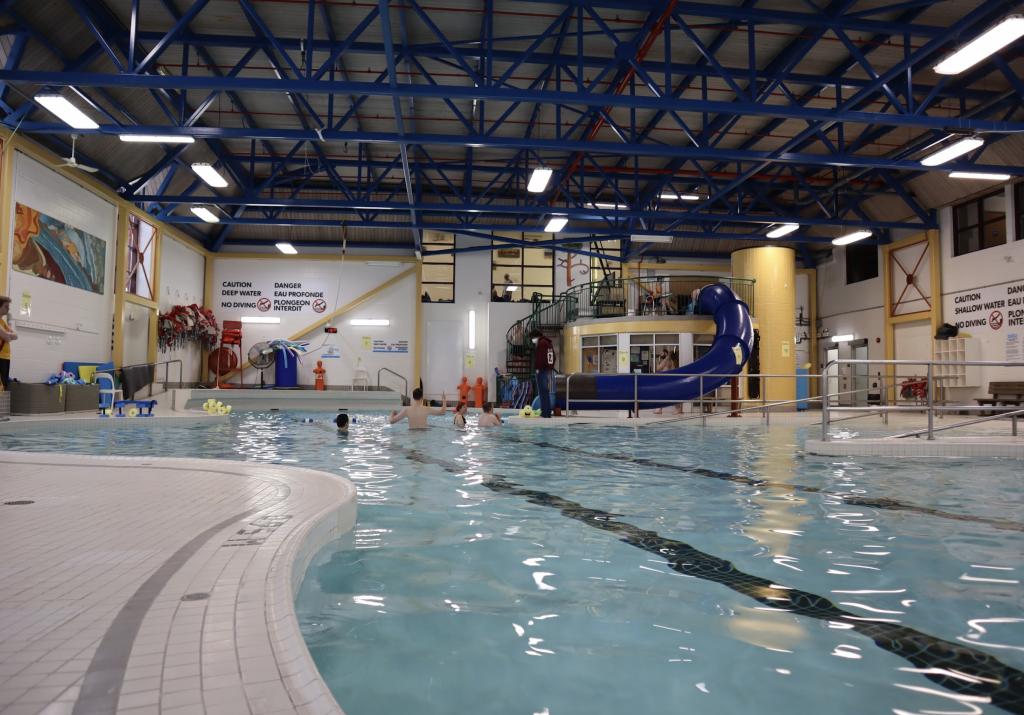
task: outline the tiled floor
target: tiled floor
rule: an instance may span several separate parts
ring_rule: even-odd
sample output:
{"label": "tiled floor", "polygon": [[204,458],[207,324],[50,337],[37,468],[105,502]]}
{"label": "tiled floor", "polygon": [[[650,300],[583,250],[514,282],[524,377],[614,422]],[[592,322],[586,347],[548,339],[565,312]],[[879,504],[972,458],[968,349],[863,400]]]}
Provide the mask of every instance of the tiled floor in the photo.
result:
{"label": "tiled floor", "polygon": [[288,467],[201,460],[93,457],[4,452],[0,474],[0,709],[2,715],[157,715],[300,713],[341,713],[319,677],[302,640],[293,611],[293,593],[311,557],[321,545],[350,529],[355,520],[355,491],[351,483],[324,473]]}

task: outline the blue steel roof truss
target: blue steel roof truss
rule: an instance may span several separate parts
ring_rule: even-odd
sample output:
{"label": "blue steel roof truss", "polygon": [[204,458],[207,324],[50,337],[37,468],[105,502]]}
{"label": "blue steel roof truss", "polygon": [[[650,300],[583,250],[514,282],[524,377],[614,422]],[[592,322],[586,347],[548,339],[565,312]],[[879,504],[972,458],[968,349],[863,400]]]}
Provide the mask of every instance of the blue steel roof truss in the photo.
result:
{"label": "blue steel roof truss", "polygon": [[[623,240],[623,257],[672,253],[629,241],[636,232],[709,240],[766,241],[764,230],[773,223],[798,222],[802,230],[771,242],[798,246],[826,242],[841,229],[872,228],[882,242],[901,222],[875,219],[863,204],[878,194],[899,200],[924,229],[937,227],[936,215],[918,202],[906,184],[924,172],[957,168],[1024,175],[1024,167],[986,163],[985,152],[1008,134],[1024,132],[1020,117],[1024,84],[1010,65],[1024,47],[1020,41],[960,77],[937,77],[930,69],[946,52],[980,34],[1007,13],[1006,0],[987,0],[949,24],[917,22],[938,0],[918,0],[856,12],[857,0],[833,0],[815,13],[775,9],[747,0],[735,7],[674,0],[574,0],[538,17],[533,34],[502,32],[495,13],[529,14],[534,0],[481,0],[479,28],[463,38],[441,8],[426,8],[415,0],[331,9],[344,14],[345,37],[337,35],[326,3],[308,0],[304,34],[277,36],[266,0],[237,0],[250,33],[216,34],[198,31],[209,0],[194,1],[183,14],[170,0],[132,0],[123,20],[99,0],[67,0],[96,41],[77,58],[64,57],[55,42],[59,27],[32,27],[5,2],[16,39],[0,76],[0,122],[64,147],[69,128],[12,87],[64,87],[102,118],[98,130],[74,129],[81,134],[191,136],[206,143],[235,187],[212,191],[198,179],[170,194],[171,179],[192,171],[183,146],[163,145],[164,156],[132,183],[87,156],[78,157],[143,209],[187,229],[202,223],[187,208],[210,203],[222,211],[221,225],[205,241],[213,251],[231,243],[233,226],[257,225],[377,227],[411,231],[408,248],[421,248],[423,229],[489,237],[491,231],[537,231],[556,213],[570,219],[561,235],[530,245],[553,246],[587,237]],[[949,127],[987,134],[986,147],[941,168],[924,167],[918,154],[946,139]],[[125,95],[148,92],[168,122],[143,124],[125,105]],[[24,67],[25,47],[37,41],[64,65],[56,72]],[[796,37],[770,57],[758,58],[757,34],[782,27]],[[243,102],[243,95],[276,100],[292,121],[264,121]],[[212,126],[203,119],[224,94],[240,118],[228,126]],[[827,40],[835,65],[818,73],[798,69]],[[531,171],[542,163],[557,170],[546,192],[526,192]],[[390,99],[394,130],[359,113]],[[916,136],[894,151],[881,153],[873,148],[899,128]],[[353,81],[344,66],[368,60],[377,67],[375,80]],[[671,202],[662,195],[697,188],[705,197],[693,203]],[[628,10],[647,13],[623,28],[617,15]],[[736,61],[737,38],[746,35],[747,59]],[[1009,89],[990,89],[979,80],[992,76]],[[225,74],[213,51],[233,56]],[[891,55],[877,67],[871,62],[883,46]],[[196,107],[185,100],[189,89],[204,96]],[[660,45],[662,58],[647,58],[647,49]],[[149,182],[169,168],[154,194]],[[444,116],[424,117],[421,102]],[[203,67],[189,67],[190,52]]]}

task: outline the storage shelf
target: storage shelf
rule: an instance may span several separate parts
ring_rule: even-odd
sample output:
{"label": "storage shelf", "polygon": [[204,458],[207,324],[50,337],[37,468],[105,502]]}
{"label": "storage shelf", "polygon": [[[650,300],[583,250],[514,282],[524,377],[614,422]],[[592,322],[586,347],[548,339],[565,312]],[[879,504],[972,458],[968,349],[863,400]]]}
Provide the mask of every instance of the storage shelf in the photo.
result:
{"label": "storage shelf", "polygon": [[[934,340],[934,360],[954,362],[981,361],[980,339],[974,338],[951,338],[947,340]],[[941,385],[946,388],[975,387],[981,386],[981,366],[958,366],[940,365],[934,367],[934,376]]]}

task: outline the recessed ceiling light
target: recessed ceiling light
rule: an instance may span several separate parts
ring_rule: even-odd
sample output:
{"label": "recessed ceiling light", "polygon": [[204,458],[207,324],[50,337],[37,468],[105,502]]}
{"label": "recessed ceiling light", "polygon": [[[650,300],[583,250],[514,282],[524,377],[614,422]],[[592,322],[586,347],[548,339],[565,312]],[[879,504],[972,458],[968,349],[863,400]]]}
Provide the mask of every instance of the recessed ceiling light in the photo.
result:
{"label": "recessed ceiling light", "polygon": [[799,224],[788,223],[779,225],[773,228],[766,234],[767,238],[778,238],[789,234],[799,229],[800,228]]}
{"label": "recessed ceiling light", "polygon": [[1011,15],[958,50],[934,67],[935,73],[950,75],[962,72],[972,67],[986,58],[999,51],[1020,37],[1024,34],[1024,16],[1018,15]]}
{"label": "recessed ceiling light", "polygon": [[921,163],[926,166],[934,166],[946,163],[983,145],[985,140],[977,137],[966,137],[922,159]]}
{"label": "recessed ceiling light", "polygon": [[954,171],[949,174],[950,178],[963,179],[969,179],[991,181],[1005,181],[1011,179],[1011,175],[1005,174]]}
{"label": "recessed ceiling light", "polygon": [[275,244],[278,249],[285,254],[293,255],[297,254],[297,250],[289,243],[285,242],[281,242]]}
{"label": "recessed ceiling light", "polygon": [[553,170],[548,168],[538,168],[533,171],[527,187],[528,191],[534,193],[542,193],[546,188],[553,174]]}
{"label": "recessed ceiling light", "polygon": [[61,94],[54,92],[42,92],[34,95],[34,100],[56,116],[62,121],[74,128],[83,129],[95,129],[100,126],[80,110]]}
{"label": "recessed ceiling light", "polygon": [[228,186],[228,182],[220,175],[214,167],[207,163],[193,163],[191,166],[192,170],[206,183],[212,187],[221,188]]}
{"label": "recessed ceiling light", "polygon": [[192,213],[208,223],[219,223],[220,218],[208,208],[204,206],[193,206],[191,209]]}
{"label": "recessed ceiling light", "polygon": [[562,230],[568,224],[568,218],[564,216],[553,216],[545,227],[544,232],[556,233]]}
{"label": "recessed ceiling light", "polygon": [[159,136],[155,135],[147,135],[119,134],[120,141],[127,142],[157,143],[174,144],[190,144],[195,142],[194,138],[190,136],[176,135]]}
{"label": "recessed ceiling light", "polygon": [[859,230],[832,240],[832,245],[845,245],[870,237],[872,234],[872,230]]}

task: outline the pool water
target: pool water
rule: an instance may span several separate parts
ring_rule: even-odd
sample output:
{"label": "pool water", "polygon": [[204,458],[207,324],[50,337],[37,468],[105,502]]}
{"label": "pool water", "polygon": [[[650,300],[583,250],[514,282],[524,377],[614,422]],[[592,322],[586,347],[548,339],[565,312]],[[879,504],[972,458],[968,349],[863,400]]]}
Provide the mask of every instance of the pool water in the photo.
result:
{"label": "pool water", "polygon": [[354,530],[315,555],[295,604],[313,659],[347,715],[436,714],[775,713],[786,711],[845,713],[1024,713],[1024,493],[1019,460],[824,458],[802,455],[801,445],[817,428],[784,425],[668,428],[597,426],[455,431],[447,418],[430,418],[434,428],[420,432],[388,426],[384,415],[360,414],[347,439],[337,434],[325,413],[234,414],[228,425],[5,436],[6,449],[91,453],[220,458],[289,463],[346,476],[359,488],[359,518]]}

